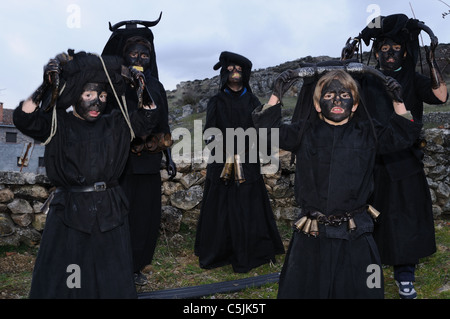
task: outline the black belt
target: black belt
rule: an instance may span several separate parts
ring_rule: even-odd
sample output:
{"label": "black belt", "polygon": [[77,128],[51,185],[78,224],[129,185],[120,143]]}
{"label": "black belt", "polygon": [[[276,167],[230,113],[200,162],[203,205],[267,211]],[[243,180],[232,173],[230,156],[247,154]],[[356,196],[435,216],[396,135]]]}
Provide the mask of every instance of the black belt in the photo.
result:
{"label": "black belt", "polygon": [[63,186],[57,187],[55,191],[56,193],[61,192],[98,192],[105,191],[106,189],[114,187],[119,185],[120,184],[116,181],[112,182],[108,182],[110,183],[102,182],[97,182],[90,186]]}

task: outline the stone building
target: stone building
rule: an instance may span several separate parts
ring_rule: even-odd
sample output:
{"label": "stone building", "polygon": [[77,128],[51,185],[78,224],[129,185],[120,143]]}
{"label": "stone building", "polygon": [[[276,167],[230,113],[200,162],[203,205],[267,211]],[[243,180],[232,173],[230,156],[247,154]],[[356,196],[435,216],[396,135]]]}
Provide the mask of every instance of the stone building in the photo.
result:
{"label": "stone building", "polygon": [[45,169],[43,161],[45,147],[39,142],[23,134],[14,126],[12,118],[13,109],[4,108],[3,103],[0,102],[0,171],[18,171],[39,174],[45,174]]}

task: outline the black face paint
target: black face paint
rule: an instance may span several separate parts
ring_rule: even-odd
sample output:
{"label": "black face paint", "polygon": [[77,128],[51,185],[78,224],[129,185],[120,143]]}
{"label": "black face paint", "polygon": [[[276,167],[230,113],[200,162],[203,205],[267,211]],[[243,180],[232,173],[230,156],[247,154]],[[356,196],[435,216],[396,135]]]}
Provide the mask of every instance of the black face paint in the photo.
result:
{"label": "black face paint", "polygon": [[352,108],[354,103],[352,93],[350,89],[345,88],[339,80],[334,79],[327,85],[323,87],[321,94],[320,102],[319,102],[322,114],[325,118],[333,122],[339,123],[348,118],[349,118],[352,112]]}
{"label": "black face paint", "polygon": [[228,82],[233,83],[242,83],[243,79],[242,71],[242,67],[238,65],[236,65],[230,64],[227,68],[227,69],[229,73],[228,78]]}
{"label": "black face paint", "polygon": [[400,44],[396,43],[390,39],[386,39],[379,49],[377,53],[378,55],[378,59],[381,69],[390,71],[394,71],[399,69],[402,65],[404,57],[405,52],[404,48]]}
{"label": "black face paint", "polygon": [[128,66],[139,66],[143,68],[144,70],[150,66],[150,52],[148,48],[141,44],[137,43],[130,46],[125,55],[125,60]]}
{"label": "black face paint", "polygon": [[106,98],[107,96],[105,86],[101,84],[95,83],[88,83],[83,87],[83,92],[80,97],[75,107],[75,112],[83,119],[89,122],[94,122],[102,115],[105,110],[106,106]]}

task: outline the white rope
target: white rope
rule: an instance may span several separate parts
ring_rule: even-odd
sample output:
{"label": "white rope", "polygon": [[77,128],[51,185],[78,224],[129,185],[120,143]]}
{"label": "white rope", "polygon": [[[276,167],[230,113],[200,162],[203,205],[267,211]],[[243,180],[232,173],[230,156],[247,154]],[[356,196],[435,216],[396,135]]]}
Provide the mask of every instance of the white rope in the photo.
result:
{"label": "white rope", "polygon": [[[122,100],[125,108],[121,103],[118,97],[115,89],[108,72],[105,64],[101,56],[95,54],[100,60],[104,69],[104,70],[114,94],[120,109],[128,126],[129,126],[132,141],[135,137],[135,134],[132,128],[131,123],[129,116],[125,98],[122,94]],[[53,106],[50,136],[48,138],[42,145],[47,145],[51,140],[56,133],[57,129],[57,121],[56,102]],[[64,91],[65,83],[59,94],[60,95]]]}
{"label": "white rope", "polygon": [[[104,70],[114,94],[117,102],[122,113],[128,126],[129,126],[131,136],[131,140],[134,139],[135,135],[133,130],[131,124],[127,108],[123,106],[120,102],[113,84],[110,78],[108,71],[104,62],[101,56],[96,54],[95,54],[100,60],[103,66]],[[126,97],[122,96],[123,101],[126,106],[125,98]]]}
{"label": "white rope", "polygon": [[52,112],[52,119],[50,135],[47,140],[43,143],[43,145],[47,145],[51,140],[54,135],[56,134],[57,126],[57,120],[56,107],[54,104]]}
{"label": "white rope", "polygon": [[[57,129],[57,119],[56,104],[56,100],[54,106],[53,104],[52,117],[50,134],[46,141],[42,144],[44,145],[47,145],[51,140],[56,133]],[[59,93],[59,97],[61,95],[65,88],[66,85],[65,82],[62,88]]]}

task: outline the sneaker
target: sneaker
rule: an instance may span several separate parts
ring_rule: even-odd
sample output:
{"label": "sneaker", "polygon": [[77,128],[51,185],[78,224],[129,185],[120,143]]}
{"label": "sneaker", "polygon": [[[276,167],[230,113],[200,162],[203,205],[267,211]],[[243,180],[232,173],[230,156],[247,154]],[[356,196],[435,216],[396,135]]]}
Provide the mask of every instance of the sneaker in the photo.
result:
{"label": "sneaker", "polygon": [[414,282],[408,281],[400,281],[402,282],[395,281],[399,289],[399,294],[402,299],[415,299],[417,298],[417,294],[414,288],[413,283]]}
{"label": "sneaker", "polygon": [[148,282],[147,278],[146,277],[143,273],[139,271],[139,272],[134,273],[134,281],[136,285],[143,286],[147,284]]}

